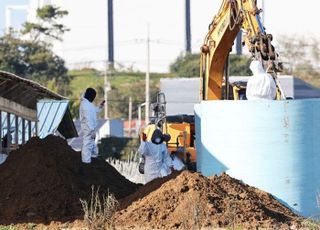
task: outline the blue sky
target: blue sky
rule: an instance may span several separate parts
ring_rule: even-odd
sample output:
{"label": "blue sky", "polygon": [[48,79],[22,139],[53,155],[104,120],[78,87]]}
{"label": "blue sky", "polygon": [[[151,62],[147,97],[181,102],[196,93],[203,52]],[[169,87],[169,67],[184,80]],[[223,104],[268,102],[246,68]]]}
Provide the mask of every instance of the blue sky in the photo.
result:
{"label": "blue sky", "polygon": [[[28,4],[29,2],[29,0],[0,0],[0,33],[3,34],[5,25],[5,9],[7,5],[24,4]],[[25,21],[26,15],[26,13],[19,11],[17,11],[12,13],[12,21],[15,25],[17,24],[21,24],[21,22]]]}

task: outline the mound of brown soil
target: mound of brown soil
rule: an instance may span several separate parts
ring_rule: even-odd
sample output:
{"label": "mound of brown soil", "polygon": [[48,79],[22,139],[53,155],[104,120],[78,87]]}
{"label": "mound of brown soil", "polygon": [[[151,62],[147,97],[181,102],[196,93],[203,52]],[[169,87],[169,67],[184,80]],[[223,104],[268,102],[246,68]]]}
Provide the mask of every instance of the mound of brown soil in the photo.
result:
{"label": "mound of brown soil", "polygon": [[118,200],[133,193],[139,186],[127,180],[122,176],[111,166],[103,160],[99,159],[94,159],[91,164],[86,165],[81,162],[81,155],[70,147],[65,140],[54,136],[49,136],[44,139],[32,138],[26,145],[15,151],[11,152],[5,163],[0,166],[0,224],[31,222],[68,221],[83,217],[82,209],[79,198],[87,199],[91,194],[91,186],[98,188],[101,193],[112,192]]}
{"label": "mound of brown soil", "polygon": [[[134,227],[152,229],[166,229],[177,228],[190,229],[196,227],[214,227],[241,226],[245,228],[265,227],[266,228],[289,228],[290,225],[299,223],[299,217],[295,215],[292,211],[281,204],[273,197],[269,194],[253,187],[251,187],[225,174],[209,178],[204,177],[197,173],[192,173],[185,171],[175,178],[165,183],[158,189],[141,199],[133,203],[125,209],[118,212],[115,217],[118,225],[124,227],[132,228]],[[142,187],[135,194],[136,198],[142,190]]]}
{"label": "mound of brown soil", "polygon": [[166,183],[166,182],[175,178],[182,172],[180,171],[174,171],[173,173],[166,177],[160,178],[155,179],[140,187],[137,191],[130,195],[120,200],[120,209],[124,209],[126,208],[134,202],[146,196],[152,192],[158,189],[162,186],[162,184]]}

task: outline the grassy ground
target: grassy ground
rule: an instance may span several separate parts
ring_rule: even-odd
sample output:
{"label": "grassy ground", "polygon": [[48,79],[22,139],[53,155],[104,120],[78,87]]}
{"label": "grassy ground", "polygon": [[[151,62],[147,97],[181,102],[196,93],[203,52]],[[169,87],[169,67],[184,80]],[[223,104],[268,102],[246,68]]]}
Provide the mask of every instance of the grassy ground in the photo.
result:
{"label": "grassy ground", "polygon": [[[132,73],[124,72],[116,72],[109,75],[108,80],[111,85],[112,90],[108,93],[109,113],[109,117],[114,118],[126,118],[128,113],[127,108],[130,95],[132,98],[134,108],[135,108],[144,101],[145,73],[137,72]],[[85,69],[81,70],[73,70],[68,72],[71,77],[70,88],[71,93],[68,97],[72,104],[71,107],[71,112],[74,117],[78,117],[78,110],[81,95],[88,86],[96,89],[98,93],[96,101],[98,102],[103,100],[104,90],[104,73],[98,71],[93,69]],[[174,77],[174,74],[150,73],[150,93],[152,101],[159,90],[159,86],[160,78],[167,78]],[[135,111],[134,112],[133,116],[136,116]]]}
{"label": "grassy ground", "polygon": [[[85,69],[81,70],[71,70],[69,73],[72,78],[71,82],[70,87],[73,93],[74,94],[78,94],[88,87],[92,87],[96,88],[99,87],[103,87],[104,83],[104,74],[97,71],[93,69]],[[132,83],[145,80],[145,73],[127,73],[115,73],[109,76],[108,75],[108,80],[113,88],[118,88],[125,84]],[[151,81],[158,83],[160,80],[160,78],[170,78],[175,75],[166,73],[163,74],[159,73],[151,73],[150,76]]]}

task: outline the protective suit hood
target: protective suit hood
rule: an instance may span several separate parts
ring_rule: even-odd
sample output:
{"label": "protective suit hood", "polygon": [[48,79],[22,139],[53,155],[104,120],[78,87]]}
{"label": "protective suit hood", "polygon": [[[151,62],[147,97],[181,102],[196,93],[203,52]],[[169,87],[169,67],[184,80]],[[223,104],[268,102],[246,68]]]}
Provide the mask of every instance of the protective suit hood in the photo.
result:
{"label": "protective suit hood", "polygon": [[265,71],[261,63],[260,62],[260,61],[255,60],[251,62],[250,67],[251,72],[252,70],[253,75],[264,74],[265,72]]}
{"label": "protective suit hood", "polygon": [[251,71],[253,72],[253,76],[248,79],[246,90],[246,96],[248,100],[274,100],[276,96],[277,88],[274,80],[273,77],[264,70],[262,64],[258,61],[255,60],[251,62],[250,67]]}
{"label": "protective suit hood", "polygon": [[86,98],[89,102],[93,102],[94,98],[95,100],[96,95],[96,91],[92,88],[87,88],[84,94],[84,98]]}
{"label": "protective suit hood", "polygon": [[157,145],[162,143],[163,141],[163,137],[162,132],[158,129],[154,130],[154,131],[151,138],[152,143],[157,144]]}

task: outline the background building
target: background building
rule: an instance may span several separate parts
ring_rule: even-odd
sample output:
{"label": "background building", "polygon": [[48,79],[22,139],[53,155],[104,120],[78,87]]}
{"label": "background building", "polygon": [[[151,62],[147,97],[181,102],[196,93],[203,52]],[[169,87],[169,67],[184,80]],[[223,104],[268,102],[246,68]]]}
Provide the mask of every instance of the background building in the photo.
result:
{"label": "background building", "polygon": [[[175,79],[160,79],[160,90],[165,94],[167,103],[166,108],[168,115],[183,114],[194,114],[194,105],[200,102],[200,78],[179,78]],[[320,98],[320,89],[317,88],[296,77],[287,75],[282,75],[284,76],[279,76],[279,80],[284,93],[287,98],[296,99],[316,98]],[[230,82],[241,81],[247,82],[249,77],[230,77]]]}

